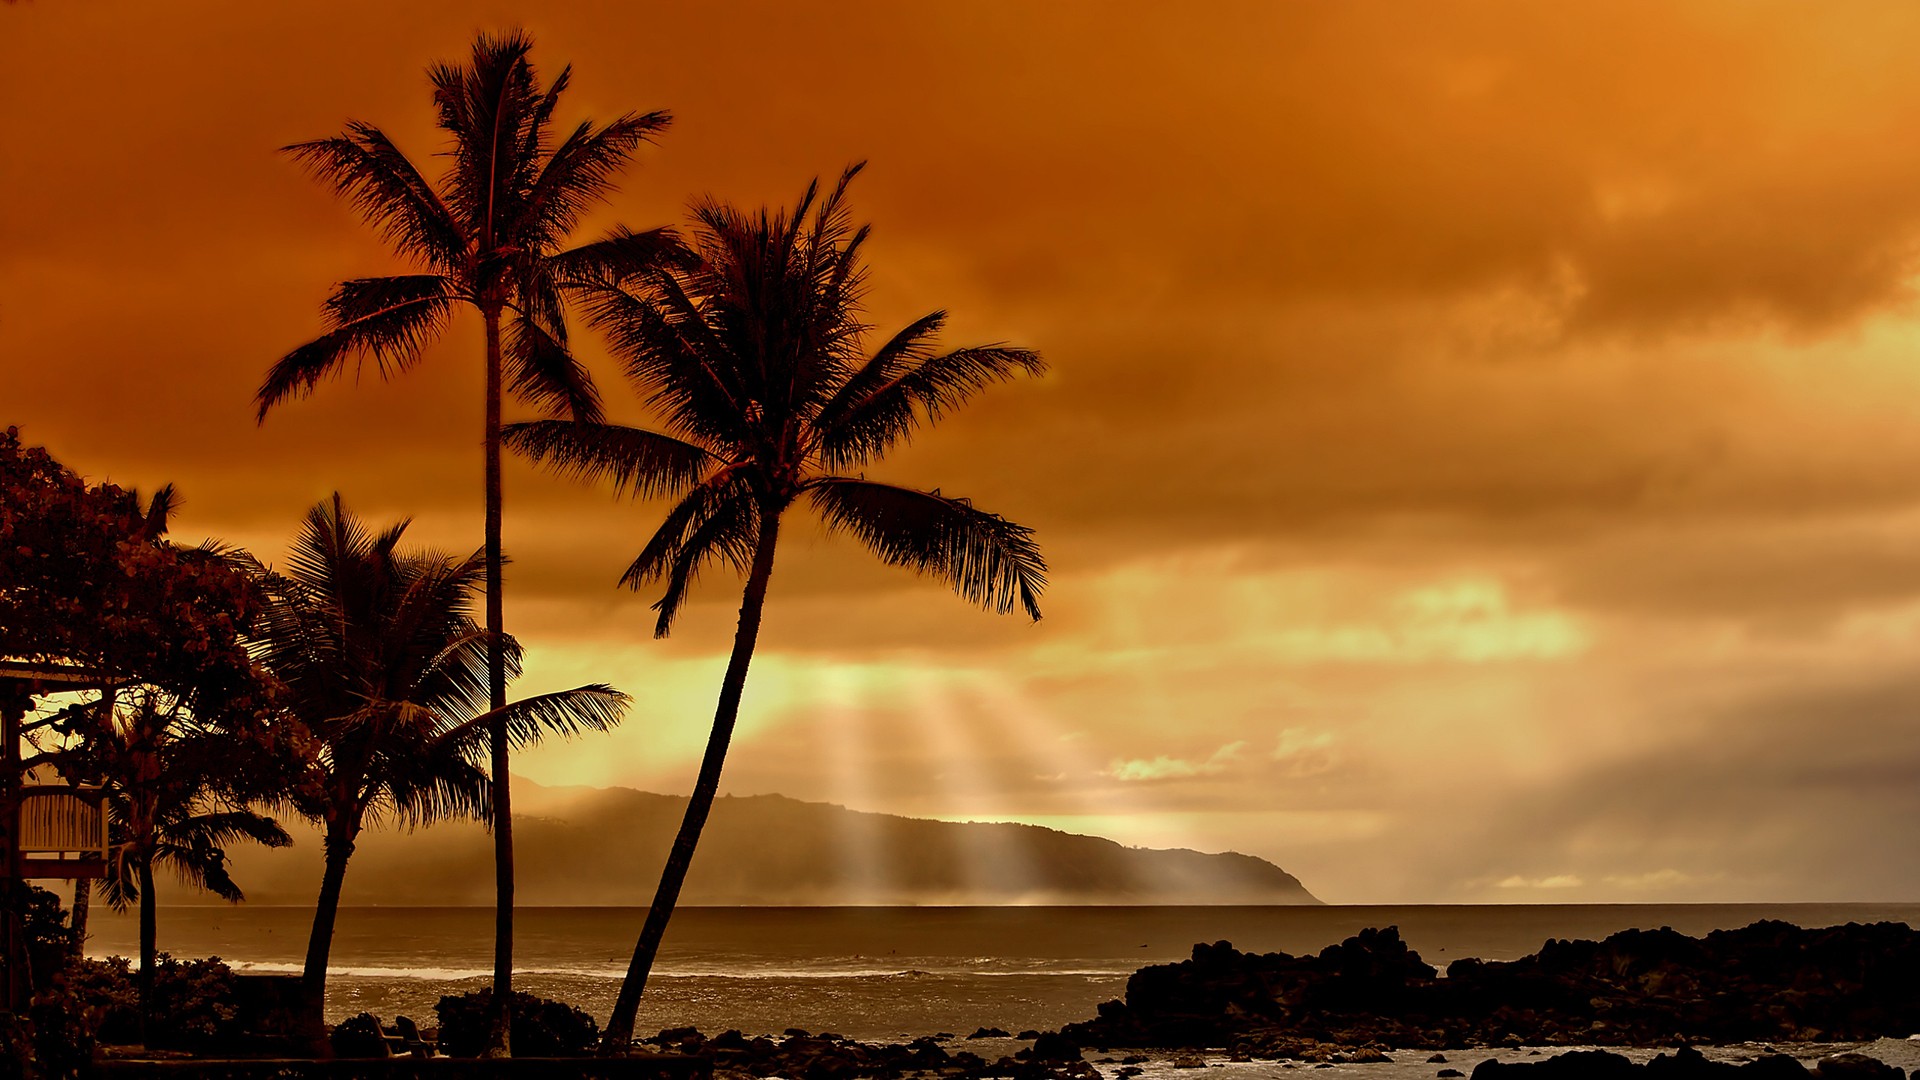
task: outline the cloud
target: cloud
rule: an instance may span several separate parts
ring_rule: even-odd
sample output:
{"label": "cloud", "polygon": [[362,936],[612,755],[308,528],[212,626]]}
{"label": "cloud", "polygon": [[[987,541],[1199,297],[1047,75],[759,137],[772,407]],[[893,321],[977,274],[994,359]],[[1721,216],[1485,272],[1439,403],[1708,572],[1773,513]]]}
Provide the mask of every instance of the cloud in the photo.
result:
{"label": "cloud", "polygon": [[1578,888],[1587,883],[1577,875],[1565,874],[1558,874],[1536,879],[1529,879],[1514,874],[1495,883],[1496,888],[1508,890],[1554,890]]}
{"label": "cloud", "polygon": [[1243,740],[1223,745],[1206,759],[1197,762],[1161,755],[1152,759],[1114,760],[1103,774],[1124,782],[1154,781],[1219,775],[1236,763],[1246,744]]}

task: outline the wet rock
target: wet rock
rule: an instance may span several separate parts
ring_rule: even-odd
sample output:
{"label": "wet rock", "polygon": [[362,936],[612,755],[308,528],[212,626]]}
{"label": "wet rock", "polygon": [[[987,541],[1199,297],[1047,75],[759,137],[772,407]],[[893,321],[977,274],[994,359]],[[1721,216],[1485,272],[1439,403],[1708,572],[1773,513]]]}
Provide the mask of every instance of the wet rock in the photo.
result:
{"label": "wet rock", "polygon": [[1821,1059],[1816,1064],[1812,1074],[1820,1080],[1905,1080],[1903,1072],[1898,1068],[1858,1053],[1842,1053]]}
{"label": "wet rock", "polygon": [[1039,1035],[1031,1048],[1024,1049],[1016,1053],[1016,1058],[1042,1062],[1065,1062],[1082,1060],[1081,1047],[1071,1039],[1057,1032],[1047,1032]]}
{"label": "wet rock", "polygon": [[1497,1060],[1482,1061],[1471,1073],[1472,1080],[1634,1080],[1639,1069],[1625,1056],[1600,1050],[1570,1052],[1546,1058],[1538,1062],[1504,1063]]}
{"label": "wet rock", "polygon": [[1435,1050],[1451,1046],[1656,1045],[1830,1040],[1857,1041],[1920,1030],[1920,934],[1902,924],[1886,923],[1805,930],[1781,922],[1763,922],[1695,939],[1668,929],[1626,931],[1599,941],[1547,941],[1536,954],[1509,962],[1455,960],[1444,981],[1400,940],[1396,929],[1368,930],[1311,956],[1241,953],[1226,942],[1196,946],[1189,961],[1140,969],[1129,979],[1125,999],[1102,1004],[1095,1019],[1062,1029],[1082,1045],[1125,1047],[1242,1047],[1257,1057],[1287,1039],[1352,1046],[1379,1045]]}
{"label": "wet rock", "polygon": [[1442,1080],[1451,1080],[1451,1078],[1462,1078],[1464,1075],[1460,1070],[1452,1068],[1443,1068],[1436,1073],[1436,1076]]}
{"label": "wet rock", "polygon": [[1035,1039],[1040,1036],[1040,1032],[1034,1029],[1024,1029],[1014,1036],[1016,1039],[1026,1040]]}
{"label": "wet rock", "polygon": [[1427,1059],[1428,1063],[1442,1064],[1447,1063],[1448,1060],[1444,1054],[1435,1053]]}
{"label": "wet rock", "polygon": [[998,1027],[981,1027],[966,1038],[971,1039],[996,1038],[1011,1038],[1007,1031]]}

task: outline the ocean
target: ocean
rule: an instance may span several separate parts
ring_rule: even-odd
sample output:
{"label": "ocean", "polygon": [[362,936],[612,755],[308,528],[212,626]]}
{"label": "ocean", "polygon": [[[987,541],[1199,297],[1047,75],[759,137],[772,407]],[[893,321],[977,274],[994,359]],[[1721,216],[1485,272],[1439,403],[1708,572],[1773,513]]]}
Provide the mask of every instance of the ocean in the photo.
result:
{"label": "ocean", "polygon": [[[691,1024],[711,1035],[734,1027],[751,1036],[797,1027],[869,1040],[897,1040],[946,1032],[964,1037],[978,1028],[1045,1029],[1092,1017],[1099,1002],[1123,996],[1127,975],[1143,965],[1184,959],[1195,943],[1225,940],[1250,951],[1315,952],[1366,927],[1397,926],[1411,947],[1437,968],[1460,958],[1511,959],[1536,951],[1549,938],[1599,938],[1623,929],[1669,927],[1693,935],[1774,918],[1809,927],[1884,920],[1920,925],[1920,904],[1755,904],[1751,905],[1527,905],[1503,906],[688,908],[677,911],[642,1004],[640,1032]],[[332,950],[326,1014],[333,1022],[363,1011],[430,1021],[439,996],[487,986],[491,969],[492,911],[484,908],[362,908],[342,909]],[[517,988],[579,1005],[605,1022],[645,909],[526,908],[518,911]],[[159,914],[159,948],[180,957],[219,956],[240,972],[298,972],[312,915],[306,907],[163,907]],[[88,954],[137,956],[137,919],[94,906]]]}

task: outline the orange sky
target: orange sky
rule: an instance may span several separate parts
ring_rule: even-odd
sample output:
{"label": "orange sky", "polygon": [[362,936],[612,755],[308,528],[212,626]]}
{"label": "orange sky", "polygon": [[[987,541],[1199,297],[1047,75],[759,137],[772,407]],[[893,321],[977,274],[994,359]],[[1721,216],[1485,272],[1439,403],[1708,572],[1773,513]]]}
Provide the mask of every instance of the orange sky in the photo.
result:
{"label": "orange sky", "polygon": [[[665,107],[676,122],[586,231],[674,222],[691,196],[789,202],[808,178],[866,158],[854,206],[874,226],[872,312],[883,326],[947,307],[955,341],[1006,340],[1041,349],[1055,368],[1046,379],[995,390],[899,455],[888,478],[958,493],[1037,529],[1056,571],[1041,625],[983,614],[808,527],[790,529],[726,785],[893,812],[1038,821],[1142,843],[1240,849],[1274,859],[1329,901],[1908,899],[1920,893],[1920,853],[1905,839],[1920,811],[1920,502],[1920,318],[1911,293],[1920,236],[1920,9],[1881,3],[1223,3],[1177,14],[1170,4],[761,5],[349,3],[155,4],[34,0],[1,7],[0,417],[93,478],[182,488],[181,537],[217,536],[275,558],[305,506],[337,488],[367,517],[414,516],[420,538],[462,549],[479,544],[479,331],[463,321],[415,374],[331,385],[255,427],[249,400],[268,363],[313,335],[329,282],[393,269],[376,235],[273,148],[372,120],[421,161],[437,149],[423,69],[487,28],[528,27],[544,71],[575,65],[561,121]],[[527,690],[605,678],[638,699],[627,731],[520,759],[534,780],[687,789],[738,596],[716,577],[671,642],[651,642],[646,602],[611,586],[659,514],[508,465],[509,621],[531,651]],[[641,417],[585,334],[584,355],[623,417]]]}

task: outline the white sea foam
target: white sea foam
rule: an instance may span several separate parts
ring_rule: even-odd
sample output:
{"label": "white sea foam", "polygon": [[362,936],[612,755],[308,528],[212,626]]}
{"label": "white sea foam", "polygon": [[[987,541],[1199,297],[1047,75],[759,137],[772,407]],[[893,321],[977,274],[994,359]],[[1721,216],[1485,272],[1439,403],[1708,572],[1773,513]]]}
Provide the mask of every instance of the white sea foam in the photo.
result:
{"label": "white sea foam", "polygon": [[[801,981],[822,980],[957,978],[974,977],[1116,977],[1131,973],[1121,969],[1043,969],[983,971],[882,968],[776,968],[754,969],[731,966],[723,968],[660,968],[652,971],[652,979],[686,979],[768,981],[773,980]],[[329,967],[329,976],[374,979],[404,979],[445,982],[492,977],[492,968],[350,965]],[[546,976],[618,980],[625,977],[625,966],[612,965],[597,967],[572,966],[515,968],[516,975]],[[298,963],[238,962],[231,965],[236,972],[252,974],[299,974],[304,968]]]}

